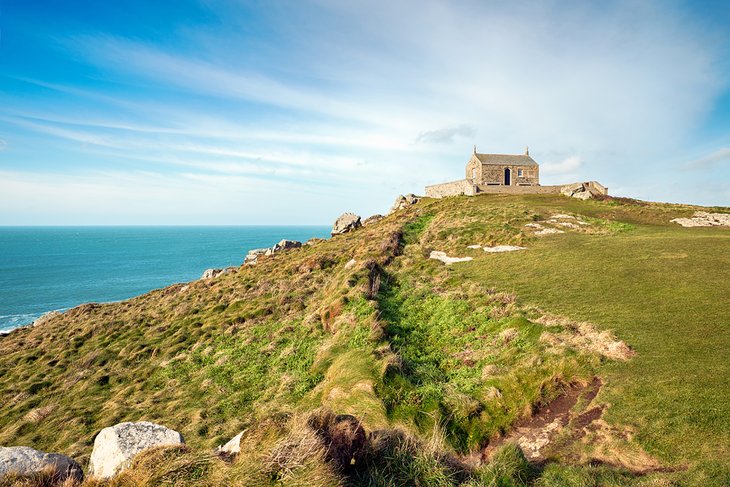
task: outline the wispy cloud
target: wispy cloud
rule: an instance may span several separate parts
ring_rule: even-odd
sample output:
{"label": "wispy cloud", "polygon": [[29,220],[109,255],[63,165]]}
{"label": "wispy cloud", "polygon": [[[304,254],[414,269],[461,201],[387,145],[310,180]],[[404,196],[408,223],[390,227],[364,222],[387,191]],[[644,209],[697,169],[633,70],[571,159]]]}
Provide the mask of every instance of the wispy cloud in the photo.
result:
{"label": "wispy cloud", "polygon": [[686,170],[698,170],[707,169],[720,166],[730,166],[730,147],[723,147],[707,155],[689,162],[683,165],[682,168]]}
{"label": "wispy cloud", "polygon": [[452,142],[458,138],[467,138],[474,137],[476,132],[474,128],[468,125],[461,125],[459,126],[432,130],[419,133],[416,139],[416,143],[435,143],[439,144]]}
{"label": "wispy cloud", "polygon": [[[161,38],[125,30],[97,32],[92,25],[50,39],[53,72],[32,77],[2,75],[21,88],[0,91],[0,133],[14,148],[2,152],[3,167],[27,168],[27,179],[18,173],[2,183],[7,205],[0,206],[0,224],[8,219],[8,193],[23,197],[8,184],[30,188],[41,167],[84,176],[92,168],[119,175],[128,172],[138,186],[166,195],[159,204],[183,215],[189,206],[183,192],[164,187],[233,192],[236,204],[262,207],[253,195],[324,214],[331,208],[341,209],[345,201],[362,213],[384,210],[396,192],[421,191],[424,184],[459,178],[474,142],[482,152],[520,153],[527,144],[548,184],[580,177],[603,180],[619,188],[629,188],[621,178],[655,180],[653,168],[692,151],[693,138],[730,79],[719,61],[727,54],[716,33],[693,20],[678,5],[661,2],[582,4],[569,8],[555,3],[404,1],[346,2],[320,0],[288,4],[285,16],[235,2],[205,1],[217,18],[215,26],[190,21],[154,26]],[[144,196],[121,178],[106,178],[95,173],[88,188],[64,179],[67,189],[36,187],[38,198],[52,208],[56,192],[77,191],[92,198],[95,183],[114,194],[114,183],[130,199]],[[727,167],[727,148],[686,164],[686,169]],[[266,205],[264,210],[273,222],[281,221],[276,208]],[[667,183],[683,179],[675,172],[661,172]],[[140,170],[163,176],[148,176],[160,187],[151,188]],[[15,138],[29,141],[18,154]],[[201,208],[224,212],[220,207],[199,202]],[[39,150],[52,144],[55,154]],[[637,26],[635,18],[650,19]]]}
{"label": "wispy cloud", "polygon": [[0,139],[0,151],[2,151],[6,149],[7,147],[7,141],[3,139]]}

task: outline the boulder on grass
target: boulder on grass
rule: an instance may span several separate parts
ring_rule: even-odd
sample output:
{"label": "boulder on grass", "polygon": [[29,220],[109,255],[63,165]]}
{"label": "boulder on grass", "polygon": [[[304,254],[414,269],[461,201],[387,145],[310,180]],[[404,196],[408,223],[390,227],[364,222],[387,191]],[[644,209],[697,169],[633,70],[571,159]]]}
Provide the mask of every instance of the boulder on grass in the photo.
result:
{"label": "boulder on grass", "polygon": [[235,436],[224,445],[217,447],[216,452],[219,455],[225,457],[232,457],[240,452],[241,445],[240,445],[244,432],[241,432]]}
{"label": "boulder on grass", "polygon": [[334,225],[330,235],[344,234],[360,227],[361,225],[361,217],[355,214],[351,213],[345,213],[338,217]]}
{"label": "boulder on grass", "polygon": [[302,248],[302,243],[298,241],[283,239],[275,245],[272,248],[273,253],[296,248]]}
{"label": "boulder on grass", "polygon": [[90,475],[101,478],[111,478],[129,466],[134,457],[143,450],[154,447],[180,445],[185,443],[181,434],[166,427],[149,422],[124,422],[111,427],[102,429],[95,439],[90,461]]}
{"label": "boulder on grass", "polygon": [[416,195],[412,194],[408,194],[404,195],[399,195],[396,199],[389,213],[389,214],[412,205],[416,204],[420,199]]}
{"label": "boulder on grass", "polygon": [[256,264],[258,259],[260,255],[264,255],[271,249],[265,248],[261,248],[259,249],[254,249],[249,251],[246,256],[244,260],[244,265],[252,265]]}
{"label": "boulder on grass", "polygon": [[369,217],[362,221],[362,225],[365,226],[378,222],[384,218],[386,218],[384,216],[379,214],[376,214]]}
{"label": "boulder on grass", "polygon": [[43,473],[51,473],[59,483],[71,478],[79,482],[83,480],[83,471],[78,463],[65,455],[52,453],[47,453],[23,446],[14,447],[0,447],[0,484],[6,475],[31,476]]}
{"label": "boulder on grass", "polygon": [[561,194],[566,196],[575,198],[585,200],[593,198],[593,194],[590,190],[588,184],[584,183],[574,183],[561,187]]}

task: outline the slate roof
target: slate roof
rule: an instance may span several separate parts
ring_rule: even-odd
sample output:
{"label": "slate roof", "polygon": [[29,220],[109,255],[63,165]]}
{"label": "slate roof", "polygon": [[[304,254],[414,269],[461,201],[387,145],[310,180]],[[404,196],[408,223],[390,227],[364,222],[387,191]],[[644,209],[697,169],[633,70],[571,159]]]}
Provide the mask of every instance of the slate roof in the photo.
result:
{"label": "slate roof", "polygon": [[485,154],[475,153],[475,155],[482,164],[495,165],[511,165],[528,166],[537,165],[539,164],[528,155],[518,155],[496,154]]}

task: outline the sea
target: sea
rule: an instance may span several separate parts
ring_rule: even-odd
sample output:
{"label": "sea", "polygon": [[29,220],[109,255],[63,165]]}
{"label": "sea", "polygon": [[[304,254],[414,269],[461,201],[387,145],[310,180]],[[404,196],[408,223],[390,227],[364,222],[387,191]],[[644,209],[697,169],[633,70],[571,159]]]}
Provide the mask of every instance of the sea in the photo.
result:
{"label": "sea", "polygon": [[43,314],[54,310],[63,311],[87,302],[112,302],[126,299],[176,283],[198,279],[206,269],[241,265],[248,250],[272,246],[282,239],[305,241],[313,237],[329,237],[330,226],[102,226],[97,227],[0,227],[0,332],[29,324]]}

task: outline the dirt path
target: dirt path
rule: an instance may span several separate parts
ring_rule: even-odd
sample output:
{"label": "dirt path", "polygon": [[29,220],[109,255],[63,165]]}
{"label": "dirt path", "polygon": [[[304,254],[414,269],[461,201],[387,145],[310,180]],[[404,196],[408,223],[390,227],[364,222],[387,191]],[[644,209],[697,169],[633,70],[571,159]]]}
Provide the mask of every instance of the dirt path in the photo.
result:
{"label": "dirt path", "polygon": [[482,452],[482,461],[489,461],[492,454],[498,447],[507,442],[517,443],[523,451],[528,460],[538,463],[545,460],[544,451],[573,419],[575,427],[575,440],[584,435],[585,428],[602,416],[603,407],[594,407],[575,417],[571,417],[571,411],[582,395],[588,405],[597,395],[602,385],[600,378],[596,377],[587,385],[572,384],[557,398],[541,408],[532,416],[518,421],[509,434],[490,443]]}

